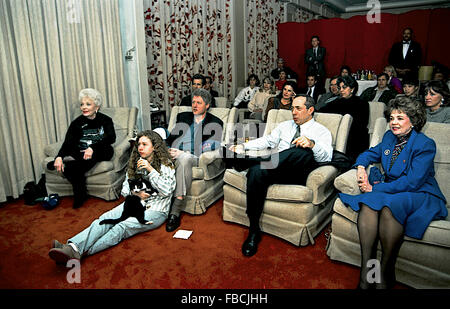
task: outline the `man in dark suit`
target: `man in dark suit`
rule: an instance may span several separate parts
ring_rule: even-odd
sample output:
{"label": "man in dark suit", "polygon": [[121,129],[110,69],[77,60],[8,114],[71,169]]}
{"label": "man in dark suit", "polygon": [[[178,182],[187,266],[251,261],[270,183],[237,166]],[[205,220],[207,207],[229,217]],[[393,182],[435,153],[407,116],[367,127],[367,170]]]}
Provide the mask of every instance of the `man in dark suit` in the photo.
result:
{"label": "man in dark suit", "polygon": [[[203,75],[199,74],[195,74],[192,78],[192,91],[193,91],[200,88],[204,88],[206,84],[206,79]],[[192,100],[192,93],[188,95],[184,97],[183,97],[179,105],[182,106],[191,106]],[[214,98],[213,96],[210,103],[210,107],[216,107]]]}
{"label": "man in dark suit", "polygon": [[326,54],[326,48],[319,46],[320,41],[318,36],[314,35],[311,39],[311,43],[312,47],[306,50],[304,59],[307,66],[306,73],[308,75],[312,74],[317,76],[317,80],[322,82],[325,78],[325,67],[323,62]]}
{"label": "man in dark suit", "polygon": [[277,61],[277,68],[276,68],[271,71],[271,75],[274,80],[278,80],[280,72],[283,71],[286,73],[286,79],[293,79],[297,80],[298,78],[298,76],[296,72],[295,72],[290,68],[286,66],[285,65],[284,60],[281,58],[280,57]]}
{"label": "man in dark suit", "polygon": [[313,73],[311,73],[307,75],[307,79],[306,84],[307,82],[307,87],[303,88],[300,92],[309,96],[313,98],[314,102],[318,102],[318,99],[321,94],[325,93],[325,89],[319,84],[316,75]]}
{"label": "man in dark suit", "polygon": [[[211,77],[209,76],[205,76],[205,82],[204,89],[208,90],[211,94],[213,98],[218,97],[219,95],[217,91],[213,90],[213,82]],[[210,106],[213,107],[215,106]]]}
{"label": "man in dark suit", "polygon": [[377,86],[368,88],[362,92],[360,99],[370,102],[371,101],[382,102],[387,105],[391,99],[394,99],[398,93],[396,91],[388,87],[389,74],[385,73],[381,73],[377,78]]}
{"label": "man in dark suit", "polygon": [[419,67],[421,63],[422,54],[421,47],[419,43],[412,40],[412,36],[413,32],[411,28],[406,28],[403,32],[403,41],[394,43],[390,51],[388,60],[389,64],[393,65],[396,70],[398,77],[403,78],[410,75],[417,77]]}
{"label": "man in dark suit", "polygon": [[180,214],[185,208],[185,196],[189,192],[192,182],[192,167],[198,166],[199,157],[203,152],[215,150],[219,148],[221,143],[223,128],[223,121],[208,112],[211,100],[211,94],[206,89],[200,88],[193,91],[192,96],[192,111],[179,113],[177,117],[175,126],[167,137],[166,142],[169,147],[169,154],[175,163],[176,173],[176,187],[174,193],[175,200],[172,205],[167,224],[165,229],[169,232],[176,230],[180,225]]}

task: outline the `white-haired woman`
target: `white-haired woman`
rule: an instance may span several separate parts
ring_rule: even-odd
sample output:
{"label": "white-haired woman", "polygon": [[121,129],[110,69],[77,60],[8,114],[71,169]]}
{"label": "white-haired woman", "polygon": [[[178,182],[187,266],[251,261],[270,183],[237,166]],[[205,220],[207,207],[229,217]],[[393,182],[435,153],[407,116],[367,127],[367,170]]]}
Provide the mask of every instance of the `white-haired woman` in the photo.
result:
{"label": "white-haired woman", "polygon": [[63,174],[73,186],[74,200],[73,208],[80,208],[87,198],[86,180],[85,173],[93,167],[98,161],[107,161],[111,159],[114,151],[111,145],[115,142],[116,136],[112,119],[99,111],[103,101],[102,95],[95,89],[88,88],[80,91],[79,96],[80,108],[82,115],[73,120],[69,127],[62,145],[54,161],[48,163],[47,168],[52,170],[55,169]]}

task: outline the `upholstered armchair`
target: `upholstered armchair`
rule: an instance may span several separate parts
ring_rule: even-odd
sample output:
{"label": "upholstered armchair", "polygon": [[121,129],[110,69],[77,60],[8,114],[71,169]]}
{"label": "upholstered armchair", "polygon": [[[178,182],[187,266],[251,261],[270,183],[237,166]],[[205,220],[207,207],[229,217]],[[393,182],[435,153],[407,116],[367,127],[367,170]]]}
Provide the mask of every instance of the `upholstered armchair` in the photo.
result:
{"label": "upholstered armchair", "polygon": [[[396,265],[396,280],[415,288],[450,288],[450,215],[445,220],[433,221],[427,229],[422,240],[413,239],[406,236],[399,252]],[[331,259],[354,265],[360,266],[360,249],[359,238],[356,224],[358,215],[350,207],[346,207],[338,197],[334,204],[332,220],[332,231],[328,242],[327,253]],[[434,160],[436,179],[447,201],[447,207],[450,214],[450,208],[448,202],[450,198],[450,187],[447,182],[450,177],[450,130],[450,126],[447,124],[428,122],[421,131],[435,141],[437,146],[437,152]],[[341,192],[354,195],[361,194],[356,180],[356,170],[352,169],[336,178],[334,185]],[[382,138],[388,128],[385,118],[379,118],[376,122],[370,146],[374,146],[381,142]],[[381,255],[381,248],[379,244],[378,254]]]}
{"label": "upholstered armchair", "polygon": [[[86,182],[88,194],[94,196],[107,200],[114,200],[120,197],[121,187],[125,178],[126,168],[131,152],[129,140],[133,138],[138,109],[134,107],[130,108],[126,107],[103,107],[100,111],[112,118],[114,125],[116,136],[116,141],[113,145],[114,151],[114,155],[110,161],[103,161],[98,163],[90,170],[86,174]],[[46,146],[44,150],[46,157],[43,162],[43,167],[46,177],[46,188],[48,193],[56,193],[62,196],[73,195],[72,185],[63,175],[55,170],[47,170],[47,163],[53,160],[57,154],[64,140],[62,140]],[[80,114],[78,111],[74,118]]]}
{"label": "upholstered armchair", "polygon": [[[260,223],[262,231],[276,236],[286,240],[297,246],[303,246],[314,243],[314,237],[330,222],[332,206],[337,193],[333,187],[333,182],[339,171],[334,166],[326,165],[319,167],[311,172],[307,179],[306,185],[284,185],[274,184],[269,187]],[[233,169],[227,169],[224,178],[224,187],[223,220],[248,226],[249,222],[246,213],[246,171],[240,172]],[[332,134],[333,148],[345,153],[349,130],[352,120],[351,115],[328,114],[315,112],[314,119],[328,128]],[[264,135],[269,134],[280,122],[292,119],[292,113],[287,110],[274,109],[269,112]]]}
{"label": "upholstered armchair", "polygon": [[369,138],[371,139],[374,129],[376,120],[381,117],[382,119],[384,116],[384,112],[386,108],[386,104],[382,103],[384,102],[369,101],[369,117],[368,128]]}
{"label": "upholstered armchair", "polygon": [[[203,214],[212,204],[223,196],[223,177],[225,170],[225,165],[219,148],[215,150],[203,153],[199,158],[199,163],[197,167],[193,167],[192,173],[193,179],[192,185],[186,197],[186,205],[185,212],[192,214]],[[238,117],[238,112],[237,108],[210,108],[208,112],[214,115],[223,121],[224,125],[224,129],[222,135],[222,142],[227,143],[231,141],[233,137],[233,129]],[[169,132],[173,129],[176,123],[177,114],[183,112],[192,111],[191,107],[185,106],[173,106],[171,113],[168,128]]]}

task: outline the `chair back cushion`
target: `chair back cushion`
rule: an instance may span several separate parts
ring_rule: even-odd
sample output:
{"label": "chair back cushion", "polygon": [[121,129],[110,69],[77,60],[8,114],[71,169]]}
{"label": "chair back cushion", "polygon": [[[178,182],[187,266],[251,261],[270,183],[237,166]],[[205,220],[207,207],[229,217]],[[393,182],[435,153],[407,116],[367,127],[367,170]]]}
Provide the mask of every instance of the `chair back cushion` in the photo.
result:
{"label": "chair back cushion", "polygon": [[227,98],[225,97],[215,97],[216,107],[225,108],[227,108]]}
{"label": "chair back cushion", "polygon": [[369,115],[368,128],[368,133],[371,135],[373,132],[375,124],[376,119],[382,117],[384,117],[384,113],[386,106],[383,102],[381,102],[369,101],[369,105],[370,111]]}
{"label": "chair back cushion", "polygon": [[[332,144],[333,148],[340,151],[345,152],[348,135],[352,119],[350,115],[343,116],[339,114],[324,113],[314,112],[314,120],[323,125],[331,132],[332,136]],[[278,123],[292,119],[292,112],[288,110],[276,109],[271,109],[268,114],[266,126],[264,133],[264,135],[270,134],[274,128],[278,125]]]}
{"label": "chair back cushion", "polygon": [[[435,173],[435,177],[439,185],[439,186],[447,201],[447,206],[450,214],[450,187],[448,184],[450,177],[450,125],[443,123],[431,122],[427,122],[422,130],[424,134],[435,141],[436,145],[436,153],[434,161]],[[450,221],[450,215],[446,218]]]}

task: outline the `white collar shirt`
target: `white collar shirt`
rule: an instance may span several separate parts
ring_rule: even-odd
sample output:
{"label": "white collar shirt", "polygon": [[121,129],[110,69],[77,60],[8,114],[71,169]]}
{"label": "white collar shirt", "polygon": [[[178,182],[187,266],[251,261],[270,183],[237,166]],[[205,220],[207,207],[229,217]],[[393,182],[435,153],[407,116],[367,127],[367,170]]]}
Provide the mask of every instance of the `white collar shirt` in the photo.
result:
{"label": "white collar shirt", "polygon": [[410,40],[407,44],[403,44],[403,57],[405,60],[410,44]]}
{"label": "white collar shirt", "polygon": [[[275,149],[276,147],[278,152],[291,148],[291,142],[297,130],[297,125],[293,120],[289,120],[280,123],[273,129],[271,133],[262,137],[243,144],[245,150],[261,150],[269,148]],[[324,126],[312,119],[300,126],[301,131],[301,135],[313,140],[316,143],[312,149],[316,162],[326,162],[331,161],[333,152],[331,132]]]}

